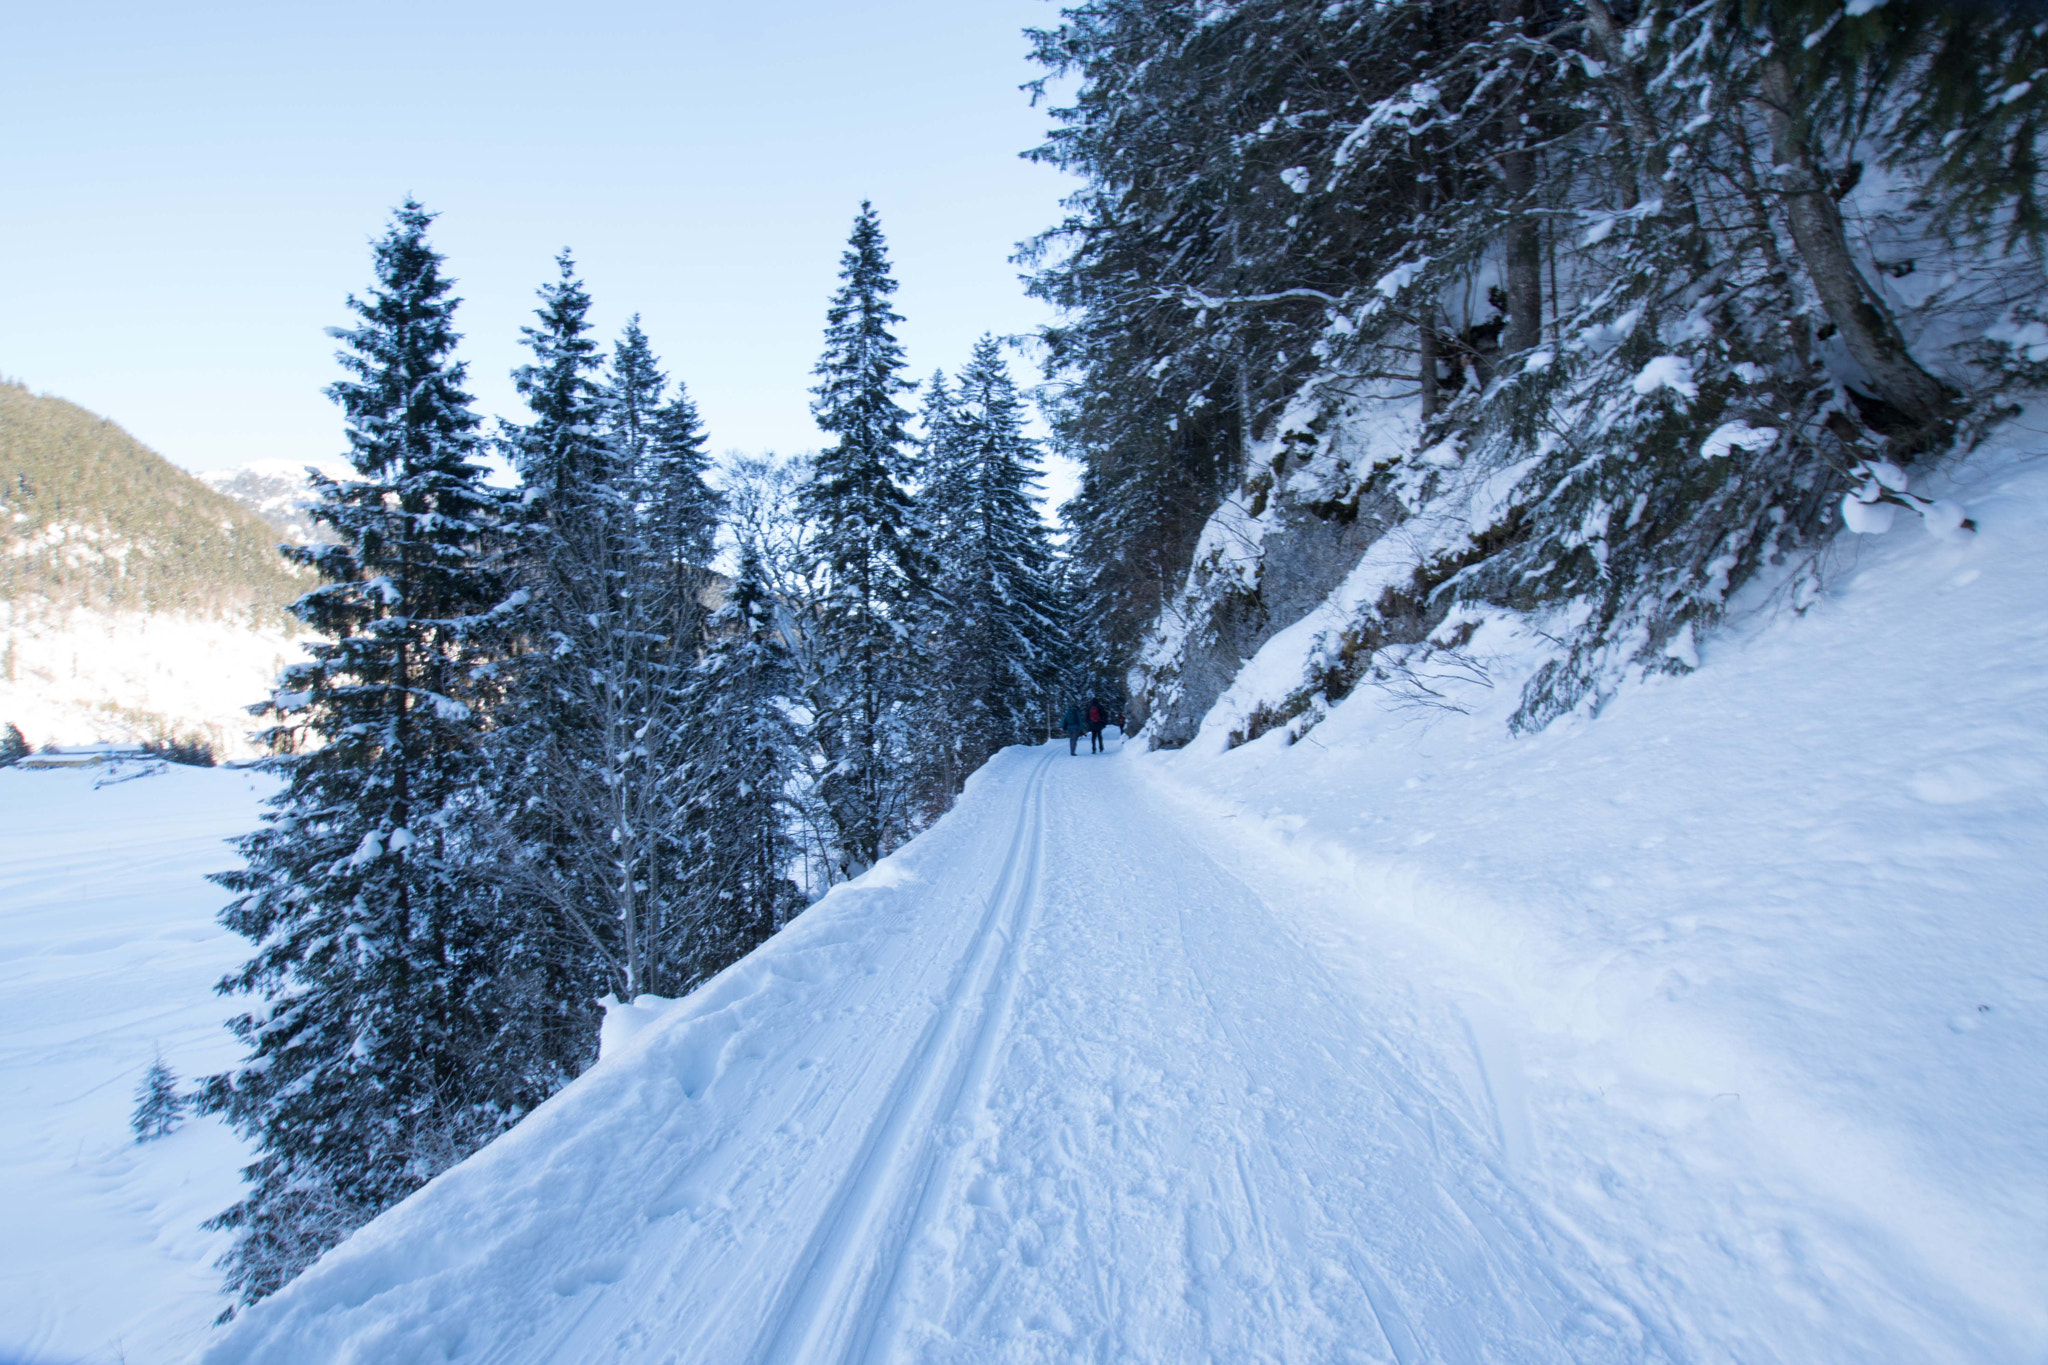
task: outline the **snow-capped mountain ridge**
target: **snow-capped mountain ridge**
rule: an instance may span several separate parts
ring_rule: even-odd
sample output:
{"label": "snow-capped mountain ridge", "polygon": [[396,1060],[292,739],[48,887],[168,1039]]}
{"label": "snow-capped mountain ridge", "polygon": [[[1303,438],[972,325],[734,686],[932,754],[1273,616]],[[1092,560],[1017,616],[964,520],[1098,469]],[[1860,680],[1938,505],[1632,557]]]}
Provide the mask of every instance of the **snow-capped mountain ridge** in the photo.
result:
{"label": "snow-capped mountain ridge", "polygon": [[326,538],[305,509],[311,493],[306,474],[310,467],[338,481],[355,477],[353,469],[339,461],[299,462],[273,459],[248,462],[234,467],[200,472],[197,477],[217,492],[232,499],[276,529],[289,544],[304,544]]}

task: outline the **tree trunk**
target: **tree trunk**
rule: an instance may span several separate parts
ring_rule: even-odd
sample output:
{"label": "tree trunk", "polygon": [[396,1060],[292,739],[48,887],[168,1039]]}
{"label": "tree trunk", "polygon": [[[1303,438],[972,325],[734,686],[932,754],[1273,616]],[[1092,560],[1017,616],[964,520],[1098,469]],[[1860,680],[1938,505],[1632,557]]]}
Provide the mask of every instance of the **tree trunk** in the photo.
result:
{"label": "tree trunk", "polygon": [[1439,337],[1433,309],[1424,311],[1419,328],[1419,375],[1421,399],[1421,421],[1425,431],[1437,413],[1439,397],[1438,380]]}
{"label": "tree trunk", "polygon": [[1669,159],[1663,145],[1663,134],[1650,103],[1647,81],[1639,65],[1630,57],[1619,24],[1605,0],[1584,0],[1590,28],[1611,71],[1607,83],[1616,95],[1629,140],[1636,152],[1636,184],[1626,207],[1633,208],[1644,198],[1661,199],[1666,210],[1692,229],[1687,248],[1697,267],[1704,268],[1703,241],[1697,207],[1689,184],[1682,177],[1671,175]]}
{"label": "tree trunk", "polygon": [[[1503,117],[1506,150],[1501,155],[1503,186],[1510,200],[1505,246],[1505,289],[1508,319],[1502,343],[1508,355],[1523,355],[1535,349],[1542,340],[1542,242],[1537,220],[1531,211],[1536,188],[1535,154],[1527,146],[1529,130],[1523,116],[1512,112]],[[1520,31],[1526,24],[1527,0],[1500,0],[1500,19]],[[1525,85],[1524,107],[1532,103]]]}
{"label": "tree trunk", "polygon": [[1907,448],[1946,433],[1953,396],[1946,386],[1915,362],[1892,316],[1856,266],[1848,246],[1839,209],[1815,161],[1790,70],[1775,54],[1760,62],[1761,100],[1779,173],[1782,200],[1791,236],[1831,322],[1838,329],[1849,355],[1864,370],[1876,397],[1898,411],[1909,425]]}
{"label": "tree trunk", "polygon": [[1524,355],[1540,345],[1542,337],[1542,242],[1536,218],[1528,211],[1535,186],[1534,154],[1525,147],[1517,147],[1502,156],[1505,187],[1514,204],[1506,236],[1505,277],[1508,319],[1503,341],[1505,350],[1512,355]]}

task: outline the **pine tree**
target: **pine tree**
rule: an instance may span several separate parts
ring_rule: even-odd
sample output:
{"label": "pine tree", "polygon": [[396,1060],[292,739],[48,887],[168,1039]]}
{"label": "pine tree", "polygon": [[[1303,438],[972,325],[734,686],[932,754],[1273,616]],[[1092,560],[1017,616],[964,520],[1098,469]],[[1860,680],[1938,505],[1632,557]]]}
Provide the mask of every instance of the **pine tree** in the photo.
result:
{"label": "pine tree", "polygon": [[500,804],[518,847],[514,891],[553,932],[560,993],[584,1000],[608,989],[624,997],[677,991],[699,977],[709,894],[693,871],[692,798],[702,726],[690,711],[698,694],[687,684],[704,642],[705,596],[719,501],[704,481],[704,436],[686,392],[664,399],[668,383],[637,320],[628,325],[601,380],[587,322],[589,302],[565,254],[560,279],[543,290],[538,325],[525,330],[535,360],[515,376],[535,415],[512,439],[527,489],[520,561],[529,599],[520,615],[526,644],[515,671],[513,706],[499,743]]}
{"label": "pine tree", "polygon": [[131,1124],[137,1143],[164,1136],[174,1129],[182,1119],[189,1103],[188,1097],[179,1091],[175,1074],[158,1054],[138,1084]]}
{"label": "pine tree", "polygon": [[586,999],[605,986],[629,998],[652,989],[658,909],[646,901],[653,832],[642,819],[650,788],[644,747],[636,739],[650,705],[648,656],[660,648],[642,627],[632,456],[648,443],[660,378],[643,343],[628,337],[626,370],[614,375],[611,395],[600,381],[601,357],[587,318],[592,303],[566,250],[557,258],[558,278],[541,288],[535,323],[521,330],[532,359],[512,376],[533,415],[507,441],[524,486],[516,560],[526,599],[518,615],[522,647],[513,665],[506,722],[496,739],[498,801],[518,848],[514,889],[535,919],[551,927],[557,944],[552,964],[560,993]]}
{"label": "pine tree", "polygon": [[955,393],[931,409],[927,438],[936,452],[925,493],[935,526],[939,592],[947,604],[944,628],[933,642],[937,657],[933,684],[950,766],[943,795],[948,801],[966,776],[1005,745],[1032,742],[1043,728],[1043,712],[1066,651],[1065,633],[1052,584],[1052,554],[1034,496],[1038,458],[1034,442],[1024,433],[1025,409],[994,338],[985,335],[977,343]]}
{"label": "pine tree", "polygon": [[606,429],[625,468],[648,552],[671,571],[701,579],[712,556],[720,511],[720,496],[704,481],[710,465],[701,417],[685,386],[677,381],[673,395],[665,398],[668,382],[636,317],[629,322],[614,351],[607,383],[602,387]]}
{"label": "pine tree", "polygon": [[817,525],[812,549],[827,579],[818,632],[829,663],[813,733],[827,764],[817,788],[835,823],[839,876],[854,876],[900,842],[911,826],[908,719],[916,698],[916,675],[904,656],[916,633],[914,617],[931,582],[923,527],[903,483],[908,473],[908,417],[896,398],[912,387],[902,376],[904,353],[891,328],[902,320],[888,302],[894,291],[878,217],[864,201],[842,258],[841,285],[831,301],[813,408],[817,423],[838,439],[817,456],[800,508]]}
{"label": "pine tree", "polygon": [[238,844],[244,867],[216,878],[236,894],[221,919],[257,946],[253,957],[220,988],[258,1001],[230,1025],[250,1051],[242,1066],[206,1080],[203,1100],[257,1144],[244,1198],[212,1223],[237,1233],[224,1263],[230,1288],[246,1303],[270,1293],[351,1231],[501,1131],[563,1080],[526,1031],[517,943],[494,914],[479,875],[491,852],[475,843],[479,710],[491,697],[473,668],[505,591],[482,561],[503,502],[484,485],[477,418],[463,389],[449,282],[425,236],[432,216],[408,200],[375,248],[375,283],[366,298],[348,300],[357,325],[336,332],[347,377],[327,391],[345,412],[354,480],[315,479],[314,515],[335,539],[286,551],[327,580],[295,603],[293,613],[317,634],[307,661],[287,666],[271,704],[274,771],[285,780],[261,827]]}
{"label": "pine tree", "polygon": [[761,556],[753,543],[742,540],[737,574],[710,628],[711,647],[697,675],[695,714],[703,735],[692,794],[699,810],[692,875],[702,907],[705,953],[696,967],[707,976],[761,943],[801,908],[802,899],[789,874],[797,853],[788,788],[800,754],[800,741],[787,709],[797,697],[799,680],[784,640],[781,613],[764,583]]}
{"label": "pine tree", "polygon": [[4,727],[0,727],[0,766],[12,765],[30,753],[30,747],[19,729],[13,723],[7,723]]}

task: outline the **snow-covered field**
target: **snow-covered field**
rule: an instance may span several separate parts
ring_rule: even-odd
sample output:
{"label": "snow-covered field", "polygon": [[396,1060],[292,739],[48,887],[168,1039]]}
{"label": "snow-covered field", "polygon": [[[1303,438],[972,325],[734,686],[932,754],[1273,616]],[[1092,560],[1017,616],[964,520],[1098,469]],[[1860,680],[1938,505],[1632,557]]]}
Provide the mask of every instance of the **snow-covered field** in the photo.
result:
{"label": "snow-covered field", "polygon": [[[1063,746],[1002,754],[943,823],[636,1035],[514,1131],[372,1225],[211,1341],[205,1362],[1355,1361],[2022,1362],[2048,1358],[2048,926],[2048,458],[2027,457],[2017,428],[1953,489],[1983,529],[1961,542],[1900,530],[1851,543],[1828,592],[1803,618],[1765,608],[1708,644],[1701,673],[1626,689],[1601,718],[1506,739],[1520,640],[1479,637],[1501,670],[1464,715],[1400,707],[1365,687],[1292,747],[1279,732],[1225,753],[1239,692],[1185,752],[1069,759]],[[237,952],[212,925],[215,837],[254,820],[254,792],[234,773],[174,773],[93,792],[85,774],[5,774],[9,1052],[6,1179],[11,1217],[0,1321],[48,1359],[100,1351],[149,1304],[183,1336],[124,1336],[128,1360],[174,1359],[212,1310],[209,1239],[190,1227],[232,1194],[232,1143],[203,1127],[151,1148],[127,1145],[127,1095],[154,1042],[187,1075],[230,1054],[207,983]],[[1302,642],[1279,637],[1246,678],[1285,677]]]}
{"label": "snow-covered field", "polygon": [[1805,618],[1762,613],[1711,644],[1703,672],[1630,690],[1600,719],[1506,740],[1512,686],[1476,690],[1470,717],[1397,708],[1366,688],[1292,748],[1279,733],[1227,754],[1208,737],[1183,753],[1070,759],[1061,747],[1003,754],[941,825],[666,1015],[502,1140],[389,1213],[223,1336],[206,1361],[1638,1361],[2040,1361],[2048,1345],[2048,926],[2040,915],[2048,870],[2048,471],[2008,449],[1954,489],[1984,529],[1963,543],[1906,532],[1867,542]]}
{"label": "snow-covered field", "polygon": [[33,745],[154,739],[160,731],[207,736],[222,757],[248,757],[259,751],[246,737],[256,724],[245,708],[267,696],[283,663],[302,657],[300,645],[282,631],[167,613],[64,611],[53,615],[28,612],[18,604],[0,602],[0,720],[18,726]]}
{"label": "snow-covered field", "polygon": [[234,863],[224,839],[252,827],[271,779],[237,771],[148,765],[149,775],[102,786],[107,770],[0,771],[0,1254],[0,1361],[141,1364],[185,1359],[200,1343],[225,1302],[212,1264],[225,1242],[197,1225],[235,1199],[244,1146],[214,1119],[193,1120],[163,1139],[137,1146],[128,1127],[135,1086],[157,1052],[186,1080],[232,1062],[237,1044],[220,1026],[228,1004],[211,992],[214,981],[240,961],[248,945],[213,922],[226,894],[203,878]]}

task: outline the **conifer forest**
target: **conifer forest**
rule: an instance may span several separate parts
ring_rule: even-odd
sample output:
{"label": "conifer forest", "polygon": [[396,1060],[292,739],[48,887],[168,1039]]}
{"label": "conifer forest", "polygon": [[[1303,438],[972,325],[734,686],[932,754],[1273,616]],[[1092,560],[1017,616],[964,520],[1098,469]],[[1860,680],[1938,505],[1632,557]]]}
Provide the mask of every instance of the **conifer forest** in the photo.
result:
{"label": "conifer forest", "polygon": [[[222,883],[250,957],[223,985],[245,1060],[201,1083],[198,1100],[254,1141],[226,1272],[241,1302],[263,1299],[356,1229],[515,1124],[596,1061],[603,1002],[686,995],[944,815],[971,774],[1006,746],[1045,741],[1074,700],[1097,699],[1155,747],[1183,743],[1203,649],[1240,663],[1278,587],[1233,573],[1231,536],[1265,534],[1271,508],[1366,545],[1411,547],[1390,585],[1321,641],[1300,685],[1234,737],[1309,725],[1352,690],[1457,668],[1477,621],[1504,613],[1542,624],[1556,650],[1525,682],[1509,728],[1520,735],[1598,708],[1629,678],[1689,671],[1737,592],[1765,574],[1794,608],[1823,580],[1837,539],[1911,518],[1960,532],[1962,509],[1913,491],[1917,477],[1961,460],[2048,376],[2041,155],[2048,102],[2048,16],[1999,0],[1078,0],[1030,35],[1048,133],[1028,154],[1075,178],[1065,217],[1019,248],[1019,269],[1061,319],[1037,338],[988,338],[925,377],[898,339],[896,262],[874,205],[853,216],[811,383],[817,452],[717,460],[688,388],[637,323],[602,337],[571,254],[540,284],[515,381],[526,411],[487,417],[468,394],[453,282],[428,206],[400,204],[335,337],[352,478],[315,478],[321,539],[286,552],[313,585],[292,609],[314,640],[262,709],[268,766],[285,784]],[[1080,492],[1049,522],[1037,498],[1047,448],[1080,462]]]}

